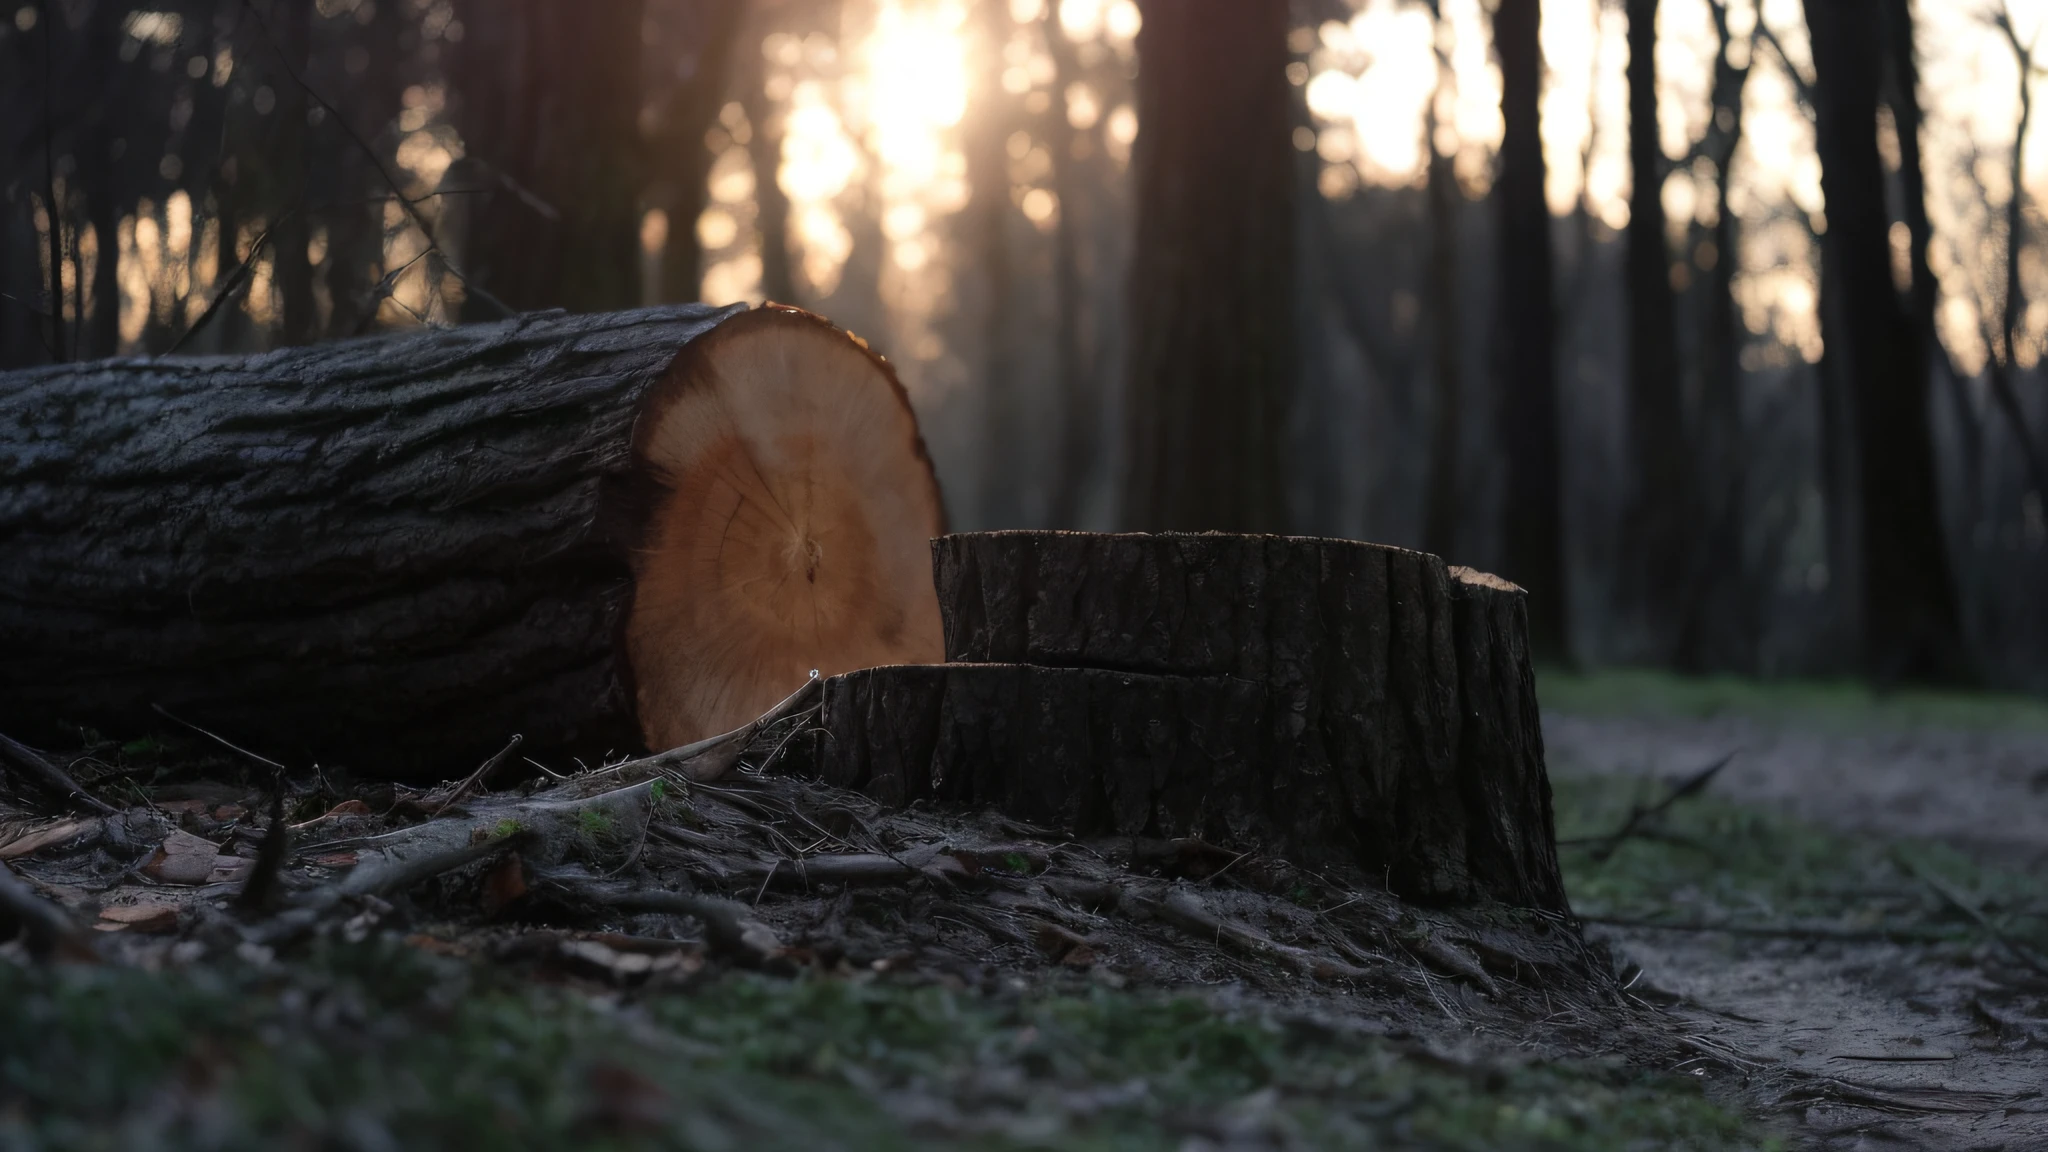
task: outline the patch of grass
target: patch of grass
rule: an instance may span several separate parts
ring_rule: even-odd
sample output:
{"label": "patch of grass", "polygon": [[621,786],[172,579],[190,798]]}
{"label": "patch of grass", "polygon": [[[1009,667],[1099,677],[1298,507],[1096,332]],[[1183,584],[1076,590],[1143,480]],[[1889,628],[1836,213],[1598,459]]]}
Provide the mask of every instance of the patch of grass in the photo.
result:
{"label": "patch of grass", "polygon": [[1734,715],[1772,723],[1793,723],[1844,731],[1875,727],[1888,729],[1931,728],[2004,731],[2048,732],[2048,700],[2013,694],[1915,689],[1880,692],[1854,681],[1758,680],[1727,676],[1691,677],[1658,671],[1615,669],[1581,672],[1546,667],[1537,672],[1538,695],[1544,709],[1585,715],[1695,718]]}
{"label": "patch of grass", "polygon": [[688,992],[652,993],[629,1005],[519,982],[500,971],[377,942],[326,946],[287,970],[230,965],[153,974],[120,968],[0,968],[0,1147],[262,1149],[281,1146],[554,1148],[1174,1148],[1193,1135],[1220,1141],[1274,1140],[1306,1147],[1557,1148],[1754,1148],[1761,1140],[1687,1081],[1598,1063],[1460,1067],[1374,1038],[1288,1024],[1252,1009],[1224,1009],[1195,998],[1100,990],[1082,994],[993,996],[875,982],[727,977]]}
{"label": "patch of grass", "polygon": [[1683,799],[1600,862],[1588,841],[1607,836],[1624,824],[1634,806],[1654,804],[1669,793],[1669,783],[1638,777],[1561,777],[1552,781],[1561,860],[1574,909],[1584,916],[1742,924],[1760,927],[1806,924],[1856,931],[1892,930],[1932,940],[1981,943],[1989,933],[1924,879],[1930,874],[2017,939],[2048,942],[2048,888],[2041,880],[1977,867],[1958,852],[1938,845],[1841,834],[1707,794]]}

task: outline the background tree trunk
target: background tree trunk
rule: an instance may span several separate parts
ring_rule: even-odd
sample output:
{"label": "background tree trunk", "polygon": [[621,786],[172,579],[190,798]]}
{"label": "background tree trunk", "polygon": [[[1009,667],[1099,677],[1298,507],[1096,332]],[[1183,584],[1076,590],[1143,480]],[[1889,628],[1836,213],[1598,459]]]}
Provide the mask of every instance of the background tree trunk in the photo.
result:
{"label": "background tree trunk", "polygon": [[269,164],[278,199],[273,208],[271,245],[275,280],[280,303],[279,342],[289,345],[308,344],[320,331],[309,250],[314,212],[308,193],[310,100],[298,78],[308,76],[314,0],[273,0],[269,11],[278,59],[272,71],[272,83],[276,91],[276,121],[271,125]]}
{"label": "background tree trunk", "polygon": [[766,35],[779,26],[773,17],[782,7],[756,4],[735,45],[737,82],[752,134],[747,145],[756,178],[756,225],[761,245],[761,287],[765,299],[790,304],[800,304],[790,250],[790,210],[788,198],[779,182],[784,134],[783,110],[767,98],[763,46]]}
{"label": "background tree trunk", "polygon": [[1067,113],[1065,93],[1081,72],[1073,44],[1066,37],[1059,20],[1057,5],[1047,4],[1040,24],[1054,68],[1054,91],[1059,94],[1043,119],[1043,135],[1051,157],[1052,185],[1060,210],[1053,238],[1054,356],[1060,417],[1060,437],[1048,519],[1054,527],[1073,528],[1079,524],[1102,441],[1103,408],[1092,363],[1082,350],[1082,314],[1085,288],[1080,265],[1083,201],[1079,165],[1074,153],[1077,136]]}
{"label": "background tree trunk", "polygon": [[[1430,326],[1432,338],[1429,471],[1425,500],[1423,544],[1426,550],[1443,557],[1457,552],[1457,529],[1461,516],[1460,482],[1463,474],[1461,452],[1463,422],[1460,283],[1457,214],[1462,197],[1454,169],[1454,157],[1438,146],[1439,106],[1450,94],[1453,73],[1449,54],[1438,46],[1439,81],[1426,110],[1428,208],[1431,242],[1428,288]],[[1431,0],[1431,15],[1441,37],[1444,25],[1438,2]]]}
{"label": "background tree trunk", "polygon": [[[692,59],[688,76],[679,79],[662,110],[653,148],[662,202],[670,223],[661,263],[661,300],[669,303],[699,299],[702,274],[702,251],[696,224],[705,207],[708,177],[713,158],[706,143],[706,133],[716,123],[727,96],[736,42],[745,17],[744,0],[700,0],[692,6]],[[751,48],[759,56],[758,40]]]}
{"label": "background tree trunk", "polygon": [[1506,464],[1502,573],[1528,590],[1529,643],[1540,660],[1568,657],[1567,586],[1562,511],[1552,246],[1540,122],[1541,81],[1540,0],[1501,0],[1494,17],[1496,47],[1501,66],[1504,131],[1495,192],[1502,218],[1501,294],[1503,304],[1498,366],[1499,396],[1496,415]]}
{"label": "background tree trunk", "polygon": [[[641,0],[591,0],[573,5],[550,0],[456,0],[466,36],[453,50],[450,73],[456,92],[454,117],[470,157],[494,176],[528,190],[555,211],[551,220],[509,190],[475,198],[463,247],[463,272],[516,311],[560,307],[579,313],[637,305],[640,293],[639,254]],[[494,310],[471,292],[465,316],[491,318]],[[692,219],[673,222],[671,231],[694,229]]]}
{"label": "background tree trunk", "polygon": [[1286,523],[1285,443],[1294,340],[1292,162],[1289,143],[1288,6],[1281,0],[1151,0],[1143,5],[1137,88],[1140,126],[1134,171],[1136,245],[1131,275],[1132,329],[1127,412],[1128,460],[1121,518],[1135,529],[1277,530]]}
{"label": "background tree trunk", "polygon": [[[1007,6],[981,5],[978,24],[964,29],[975,52],[969,73],[977,78],[970,94],[965,161],[970,195],[966,234],[974,252],[974,275],[982,282],[980,392],[983,400],[981,450],[987,465],[979,502],[981,522],[993,527],[1019,527],[1025,522],[1027,468],[1023,459],[1027,406],[1011,341],[1016,336],[1011,227],[1017,213],[1011,199],[1007,142],[1014,125],[1001,84],[1003,40],[1011,22]],[[1054,99],[1055,106],[1064,105],[1063,95]]]}
{"label": "background tree trunk", "polygon": [[1702,258],[1711,252],[1700,359],[1701,387],[1698,429],[1692,459],[1699,532],[1690,549],[1689,592],[1678,605],[1673,662],[1690,671],[1751,667],[1762,638],[1756,607],[1744,591],[1747,470],[1743,439],[1741,354],[1747,334],[1737,311],[1733,280],[1739,264],[1740,221],[1729,205],[1734,154],[1742,139],[1744,98],[1750,64],[1734,64],[1734,39],[1724,3],[1711,8],[1718,38],[1710,121],[1698,153],[1713,166],[1717,216],[1703,237],[1694,229],[1695,264],[1709,264]]}
{"label": "background tree trunk", "polygon": [[1630,560],[1622,583],[1643,627],[1652,661],[1669,661],[1675,626],[1691,589],[1691,544],[1699,529],[1689,498],[1690,459],[1683,421],[1681,371],[1677,343],[1675,297],[1662,191],[1669,164],[1660,141],[1656,57],[1658,0],[1627,0],[1630,151],[1633,185],[1625,255],[1629,334],[1628,421],[1633,488],[1622,555]]}
{"label": "background tree trunk", "polygon": [[1884,57],[1883,25],[1856,0],[1805,0],[1817,82],[1817,132],[1828,224],[1822,252],[1840,307],[1823,309],[1824,339],[1845,380],[1852,383],[1857,486],[1861,498],[1862,638],[1866,664],[1880,680],[1955,680],[1969,675],[1956,591],[1941,522],[1927,406],[1928,362],[1920,331],[1893,288],[1885,177],[1876,142],[1876,114]]}

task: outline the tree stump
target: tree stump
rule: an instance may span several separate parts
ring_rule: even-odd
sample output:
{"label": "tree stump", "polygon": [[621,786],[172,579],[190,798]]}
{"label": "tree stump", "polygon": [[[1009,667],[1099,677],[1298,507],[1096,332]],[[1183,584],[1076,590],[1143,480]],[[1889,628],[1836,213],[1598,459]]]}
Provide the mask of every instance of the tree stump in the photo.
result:
{"label": "tree stump", "polygon": [[1520,588],[1417,552],[1354,542],[1266,536],[1007,532],[948,536],[933,543],[948,665],[937,668],[874,668],[826,683],[819,765],[825,778],[899,804],[919,799],[984,804],[1083,834],[1194,836],[1310,862],[1340,859],[1358,865],[1403,897],[1430,902],[1495,901],[1565,911]]}
{"label": "tree stump", "polygon": [[59,721],[130,734],[162,724],[153,704],[277,757],[315,757],[377,774],[462,774],[517,731],[533,749],[595,757],[643,746],[662,750],[741,725],[804,682],[809,671],[941,658],[941,634],[929,566],[929,538],[944,530],[940,497],[911,411],[891,368],[855,338],[795,309],[691,306],[592,316],[545,314],[485,325],[289,349],[251,358],[116,360],[0,374],[0,731],[49,733]]}

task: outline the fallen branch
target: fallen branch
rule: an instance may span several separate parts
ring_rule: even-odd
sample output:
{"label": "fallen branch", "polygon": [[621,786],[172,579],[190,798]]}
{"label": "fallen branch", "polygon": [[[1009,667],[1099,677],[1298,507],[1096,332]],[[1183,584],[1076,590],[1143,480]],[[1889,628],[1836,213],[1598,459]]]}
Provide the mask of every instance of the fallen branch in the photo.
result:
{"label": "fallen branch", "polygon": [[771,725],[809,708],[822,693],[822,681],[815,668],[804,685],[756,719],[737,729],[673,749],[600,769],[587,775],[642,773],[695,782],[716,780],[737,763],[759,733]]}
{"label": "fallen branch", "polygon": [[779,958],[784,948],[773,930],[753,916],[751,909],[737,901],[694,893],[616,887],[612,885],[557,879],[553,881],[577,899],[620,910],[690,915],[705,925],[707,941],[714,949],[756,966]]}
{"label": "fallen branch", "polygon": [[1559,840],[1559,846],[1590,846],[1590,858],[1597,863],[1605,862],[1628,839],[1639,834],[1646,823],[1666,813],[1679,801],[1698,794],[1739,754],[1740,749],[1736,749],[1684,779],[1670,793],[1657,803],[1649,806],[1634,805],[1629,816],[1617,830],[1605,836],[1590,838]]}
{"label": "fallen branch", "polygon": [[351,898],[378,897],[404,890],[423,881],[496,856],[531,842],[534,835],[524,829],[411,856],[395,850],[362,862],[336,882],[306,894],[293,907],[246,933],[256,943],[275,944],[298,936],[310,930],[343,901]]}
{"label": "fallen branch", "polygon": [[117,810],[89,793],[67,774],[39,752],[0,733],[0,759],[9,762],[46,789],[56,792],[68,799],[76,797],[101,814],[114,814]]}
{"label": "fallen branch", "polygon": [[2048,965],[1992,921],[1982,909],[1945,879],[1916,863],[1903,853],[1894,851],[1891,856],[1897,865],[1923,883],[1941,899],[1971,919],[2021,964],[2038,975],[2048,977]]}

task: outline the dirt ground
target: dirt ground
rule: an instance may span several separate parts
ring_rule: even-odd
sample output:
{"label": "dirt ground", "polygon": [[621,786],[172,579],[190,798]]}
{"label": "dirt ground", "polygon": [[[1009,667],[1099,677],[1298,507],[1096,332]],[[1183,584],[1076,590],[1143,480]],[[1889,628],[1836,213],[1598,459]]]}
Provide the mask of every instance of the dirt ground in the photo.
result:
{"label": "dirt ground", "polygon": [[[846,1147],[1321,1147],[1750,1148],[1764,1142],[1750,1118],[1794,1148],[2048,1148],[2048,707],[2018,725],[1851,706],[1808,689],[1731,688],[1741,706],[1676,712],[1615,691],[1616,678],[1557,679],[1547,688],[1545,728],[1566,880],[1591,942],[1546,917],[1405,907],[1362,875],[1311,870],[1194,841],[1079,841],[989,814],[894,810],[770,771],[790,738],[776,726],[754,736],[737,775],[716,784],[675,784],[660,764],[525,781],[488,794],[451,783],[422,791],[294,773],[281,804],[290,835],[271,841],[269,773],[210,742],[104,741],[63,758],[114,810],[50,815],[49,796],[0,796],[0,860],[90,932],[100,968],[35,965],[18,941],[0,968],[0,1073],[0,1129],[74,1147],[52,1123],[110,1113],[127,1129],[184,1133],[195,1107],[260,1146],[282,1134],[542,1127],[567,1142],[628,1116],[650,1147],[700,1146],[681,1121],[750,1093],[818,1096],[719,1121],[726,1146],[819,1147],[802,1123],[876,1126]],[[227,1069],[164,1118],[124,1103],[197,1062]],[[289,844],[268,897],[250,895],[270,844]],[[299,1061],[272,1065],[273,1035],[299,1037]],[[315,1100],[288,1122],[265,1119],[271,1100]],[[409,1104],[377,1078],[440,1085]],[[6,1065],[10,1043],[50,1049],[36,1064]],[[1698,793],[1674,798],[1674,786],[1727,759]],[[435,1081],[466,1061],[490,1063],[491,1075]]]}
{"label": "dirt ground", "polygon": [[[1828,939],[1595,925],[1588,931],[1641,971],[1633,990],[1663,1000],[1688,1031],[1704,1071],[1741,1078],[1753,1103],[1783,1116],[1798,1143],[1827,1149],[1929,1148],[2048,1149],[2048,980],[2003,948],[1957,949],[1873,939]],[[1545,721],[1552,776],[1565,785],[1589,776],[1646,775],[1673,782],[1733,751],[1738,755],[1708,786],[1717,798],[1865,840],[1933,843],[2030,886],[2036,916],[2048,889],[2048,732],[1950,730],[1877,721],[1804,723],[1796,719],[1624,717],[1551,712]],[[1772,910],[1759,909],[1751,921],[1773,921]]]}

